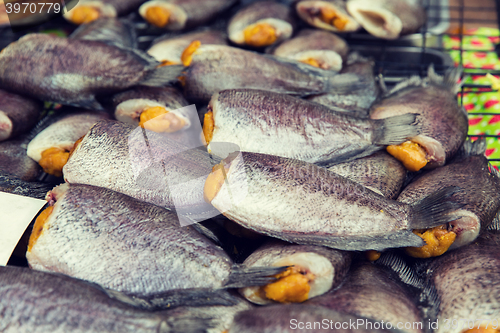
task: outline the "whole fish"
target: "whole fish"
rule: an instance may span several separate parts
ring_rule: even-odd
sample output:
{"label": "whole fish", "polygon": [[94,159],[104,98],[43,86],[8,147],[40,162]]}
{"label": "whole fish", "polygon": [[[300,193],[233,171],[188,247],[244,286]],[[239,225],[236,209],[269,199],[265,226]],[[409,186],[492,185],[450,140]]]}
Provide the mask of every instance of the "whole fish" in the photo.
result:
{"label": "whole fish", "polygon": [[152,25],[163,29],[176,31],[201,25],[215,18],[219,13],[224,11],[236,3],[236,0],[151,0],[142,4],[139,10],[139,14],[148,22]]}
{"label": "whole fish", "polygon": [[426,240],[427,245],[418,249],[408,249],[410,255],[421,257],[435,256],[440,255],[449,249],[454,249],[473,242],[477,237],[480,231],[487,229],[500,208],[500,179],[495,169],[489,166],[488,160],[484,155],[486,148],[486,141],[484,140],[466,141],[460,154],[447,165],[430,171],[413,180],[399,195],[398,201],[410,204],[418,200],[432,192],[448,186],[461,186],[465,190],[454,195],[452,199],[463,205],[461,209],[452,213],[463,217],[440,228],[418,231],[419,235]]}
{"label": "whole fish", "polygon": [[25,97],[10,93],[0,89],[0,142],[17,136],[30,130],[38,122],[42,109],[43,105],[38,101]]}
{"label": "whole fish", "polygon": [[379,119],[409,113],[416,113],[420,115],[416,118],[422,127],[422,132],[401,145],[388,147],[388,152],[399,160],[411,171],[417,171],[424,167],[431,168],[444,165],[458,150],[466,139],[468,128],[467,114],[464,108],[458,105],[456,95],[458,87],[457,82],[460,76],[461,68],[456,68],[449,71],[442,77],[438,76],[431,65],[427,78],[413,77],[397,85],[385,96],[371,107],[370,114],[371,119]]}
{"label": "whole fish", "polygon": [[56,332],[95,333],[159,333],[189,332],[196,333],[206,332],[209,321],[180,318],[168,311],[158,312],[151,312],[140,309],[129,303],[119,301],[117,293],[110,293],[97,285],[60,274],[52,274],[24,268],[11,266],[0,267],[0,310],[2,317],[0,324],[0,331],[6,333],[25,333],[29,332],[50,333]]}
{"label": "whole fish", "polygon": [[301,96],[316,94],[331,91],[350,91],[358,89],[357,85],[359,80],[355,75],[337,75],[333,72],[326,71],[292,60],[265,55],[228,46],[218,45],[203,45],[191,49],[191,56],[186,52],[184,64],[189,66],[186,72],[183,76],[184,92],[188,100],[195,102],[205,103],[209,101],[213,94],[225,89],[245,88],[252,89],[258,89]]}
{"label": "whole fish", "polygon": [[481,235],[476,242],[426,262],[424,273],[428,284],[435,290],[433,311],[430,311],[432,327],[436,333],[489,332],[496,332],[500,326],[500,258],[498,249],[500,245],[500,235],[496,233]]}
{"label": "whole fish", "polygon": [[68,39],[46,34],[28,34],[4,49],[0,56],[0,87],[43,100],[74,106],[87,108],[102,109],[101,105],[95,100],[96,94],[107,94],[120,91],[137,85],[156,86],[163,86],[176,79],[183,66],[170,66],[157,68],[158,64],[154,59],[136,50],[120,48],[116,46],[90,40]]}
{"label": "whole fish", "polygon": [[374,264],[366,263],[359,263],[350,271],[341,287],[328,293],[307,301],[306,304],[325,307],[329,309],[358,316],[369,318],[375,321],[382,321],[406,333],[425,333],[428,323],[424,319],[423,314],[417,306],[418,295],[416,290],[412,293],[409,288],[402,283],[399,278],[389,271]]}
{"label": "whole fish", "polygon": [[284,57],[299,61],[313,66],[328,70],[339,71],[342,69],[343,62],[347,57],[349,51],[349,47],[344,39],[330,32],[318,30],[304,29],[299,32],[296,37],[282,43],[273,50],[272,54],[280,57]]}
{"label": "whole fish", "polygon": [[291,37],[294,30],[295,23],[291,7],[290,6],[272,1],[257,1],[239,10],[229,21],[227,31],[229,39],[234,43],[238,45],[244,45],[252,47],[263,47],[277,44]]}
{"label": "whole fish", "polygon": [[125,48],[137,48],[137,39],[136,32],[132,23],[125,20],[120,20],[113,18],[101,18],[88,24],[84,24],[77,28],[69,37],[73,39],[98,41],[119,46]]}
{"label": "whole fish", "polygon": [[248,269],[234,264],[224,251],[190,226],[182,227],[175,213],[104,188],[77,184],[64,184],[55,188],[46,195],[50,206],[39,215],[33,228],[26,255],[30,267],[40,270],[58,272],[100,284],[104,287],[139,297],[152,297],[176,289],[202,288],[209,289],[265,284],[275,280],[274,275],[282,271],[283,267],[272,267]]}
{"label": "whole fish", "polygon": [[402,188],[406,178],[407,172],[402,164],[386,152],[380,151],[369,156],[354,160],[349,162],[332,165],[327,167],[328,170],[358,183],[379,194],[384,196],[389,199],[396,199]]}
{"label": "whole fish", "polygon": [[141,5],[146,0],[79,0],[76,5],[69,11],[64,14],[65,19],[73,23],[78,25],[92,22],[100,18],[113,18],[125,15],[133,11]]}
{"label": "whole fish", "polygon": [[347,314],[331,310],[321,307],[302,304],[289,304],[287,305],[275,305],[263,307],[259,307],[249,310],[241,312],[237,314],[228,333],[325,333],[329,332],[346,333],[371,333],[394,332],[384,329],[382,323],[372,321],[368,319]]}
{"label": "whole fish", "polygon": [[204,191],[206,200],[227,217],[245,227],[263,234],[294,243],[320,245],[345,250],[379,250],[396,247],[424,245],[424,241],[410,230],[424,226],[429,227],[440,225],[458,218],[447,213],[458,208],[456,204],[449,201],[449,196],[460,189],[453,187],[449,187],[432,194],[412,205],[403,204],[386,198],[356,183],[316,165],[296,160],[276,156],[244,152],[231,155],[218,165],[206,180]]}
{"label": "whole fish", "polygon": [[27,155],[41,166],[46,173],[59,177],[62,177],[62,168],[67,161],[76,141],[86,134],[93,125],[100,120],[109,118],[108,114],[103,112],[89,111],[81,111],[72,113],[55,122],[36,135],[29,143],[27,147]]}
{"label": "whole fish", "polygon": [[346,74],[351,73],[356,75],[359,79],[359,83],[363,88],[352,91],[347,91],[343,93],[326,93],[307,97],[308,100],[321,104],[340,111],[343,109],[354,112],[362,117],[368,117],[370,107],[376,100],[379,96],[381,92],[379,85],[375,80],[374,73],[374,61],[362,57],[357,53],[351,53],[348,57],[346,63],[342,68],[341,73]]}
{"label": "whole fish", "polygon": [[295,303],[302,302],[325,293],[341,284],[351,264],[351,253],[318,246],[304,245],[294,245],[279,241],[270,241],[262,246],[247,258],[243,264],[248,267],[289,266],[288,270],[278,275],[279,280],[261,287],[247,287],[240,290],[241,294],[248,300],[257,304],[271,304],[275,302],[286,303]]}
{"label": "whole fish", "polygon": [[63,170],[64,177],[67,182],[91,185],[103,187],[126,194],[139,200],[154,204],[168,209],[174,209],[179,214],[198,221],[219,215],[218,211],[204,201],[203,190],[205,180],[214,165],[221,160],[216,158],[212,159],[206,152],[183,145],[167,136],[143,129],[114,121],[102,121],[94,125],[83,139],[76,147]]}
{"label": "whole fish", "polygon": [[296,12],[302,20],[314,27],[335,32],[353,32],[360,29],[360,24],[346,11],[346,4],[344,0],[303,0],[296,3]]}
{"label": "whole fish", "polygon": [[172,36],[172,34],[163,35],[154,40],[147,52],[150,55],[160,62],[166,65],[178,64],[182,63],[181,57],[185,49],[194,41],[198,41],[202,44],[227,45],[227,36],[222,32],[214,30],[206,30]]}
{"label": "whole fish", "polygon": [[414,33],[418,31],[424,24],[426,20],[426,13],[421,0],[348,0],[346,4],[347,10],[366,31],[378,38],[391,39],[395,39],[403,35]]}
{"label": "whole fish", "polygon": [[335,112],[327,107],[288,95],[265,91],[246,89],[235,89],[222,91],[214,95],[210,102],[204,121],[204,134],[210,152],[213,142],[228,142],[238,145],[241,151],[245,151],[268,154],[297,159],[312,163],[338,163],[369,155],[387,145],[401,143],[419,133],[418,125],[414,124],[416,115],[406,115],[378,121],[353,117],[345,112]]}

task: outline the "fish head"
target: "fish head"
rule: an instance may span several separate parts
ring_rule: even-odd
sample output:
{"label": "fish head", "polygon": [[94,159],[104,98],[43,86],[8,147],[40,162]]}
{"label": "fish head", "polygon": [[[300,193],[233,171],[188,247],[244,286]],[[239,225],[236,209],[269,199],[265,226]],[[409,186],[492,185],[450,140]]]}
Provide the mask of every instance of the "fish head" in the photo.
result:
{"label": "fish head", "polygon": [[152,0],[153,1],[148,1],[142,4],[139,9],[139,13],[143,19],[144,19],[152,25],[157,27],[169,30],[182,30],[186,25],[188,16],[185,10],[180,6],[166,1]]}

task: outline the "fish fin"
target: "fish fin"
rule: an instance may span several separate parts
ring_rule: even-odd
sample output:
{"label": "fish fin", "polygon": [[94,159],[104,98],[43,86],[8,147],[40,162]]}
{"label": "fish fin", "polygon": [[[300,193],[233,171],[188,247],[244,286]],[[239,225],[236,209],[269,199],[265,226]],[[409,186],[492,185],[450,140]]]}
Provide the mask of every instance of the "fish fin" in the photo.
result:
{"label": "fish fin", "polygon": [[190,289],[185,289],[173,290],[156,294],[152,294],[147,296],[143,296],[125,295],[133,300],[136,306],[148,310],[163,310],[181,306],[232,306],[238,304],[238,299],[227,290],[219,289],[194,288]]}
{"label": "fish fin", "polygon": [[421,126],[416,120],[418,114],[404,114],[396,116],[378,120],[375,121],[380,122],[380,126],[375,129],[373,144],[382,146],[389,145],[397,145],[416,135],[420,134]]}
{"label": "fish fin", "polygon": [[327,88],[326,92],[334,94],[344,94],[360,92],[366,89],[366,83],[364,82],[365,78],[361,76],[357,75],[353,73],[344,73],[329,77],[328,76]]}
{"label": "fish fin", "polygon": [[388,251],[382,253],[381,257],[374,263],[388,268],[392,271],[396,273],[400,280],[404,283],[408,285],[419,289],[423,289],[425,284],[423,280],[417,273],[413,267],[409,265],[407,261],[398,253],[394,251]]}
{"label": "fish fin", "polygon": [[432,84],[437,85],[444,87],[448,90],[454,94],[457,94],[461,88],[462,82],[459,83],[459,80],[463,72],[463,68],[460,66],[451,69],[447,71],[444,76],[440,76],[435,72],[433,63],[428,67],[428,73],[427,78],[428,82]]}
{"label": "fish fin", "polygon": [[487,226],[487,230],[492,231],[500,231],[500,210],[499,210],[488,227]]}
{"label": "fish fin", "polygon": [[435,192],[434,192],[413,204],[412,205],[415,214],[410,223],[410,229],[425,229],[437,226],[459,219],[461,216],[450,215],[449,213],[464,206],[463,204],[459,204],[450,200],[450,197],[462,190],[460,187],[454,186],[449,186]]}
{"label": "fish fin", "polygon": [[182,71],[186,68],[182,65],[170,65],[172,66],[167,66],[156,68],[148,73],[143,81],[141,81],[139,85],[145,86],[158,87],[166,86],[176,81],[179,76],[181,76]]}
{"label": "fish fin", "polygon": [[164,314],[165,319],[160,325],[158,333],[204,333],[208,332],[208,329],[214,327],[214,318],[209,316],[205,317],[192,318],[182,317],[179,318],[175,316],[170,315],[169,311],[166,311]]}
{"label": "fish fin", "polygon": [[233,265],[231,272],[228,278],[228,281],[224,284],[224,288],[241,288],[251,286],[259,286],[268,284],[272,282],[276,281],[275,275],[280,273],[284,271],[288,268],[287,266],[279,267],[247,267],[243,265]]}
{"label": "fish fin", "polygon": [[346,65],[351,65],[357,63],[364,63],[372,61],[373,63],[373,60],[369,58],[365,57],[364,57],[358,52],[355,51],[350,53],[349,54],[346,61]]}
{"label": "fish fin", "polygon": [[471,156],[484,155],[486,151],[487,145],[486,139],[483,137],[480,138],[474,141],[472,141],[468,139],[464,142],[460,152],[460,156],[466,157]]}
{"label": "fish fin", "polygon": [[407,88],[412,87],[419,87],[424,85],[424,81],[421,77],[417,76],[413,76],[403,81],[402,81],[397,84],[382,97],[386,98],[389,97]]}
{"label": "fish fin", "polygon": [[381,91],[381,95],[385,95],[388,91],[388,89],[386,85],[384,76],[381,74],[380,73],[377,77],[378,81],[378,84]]}

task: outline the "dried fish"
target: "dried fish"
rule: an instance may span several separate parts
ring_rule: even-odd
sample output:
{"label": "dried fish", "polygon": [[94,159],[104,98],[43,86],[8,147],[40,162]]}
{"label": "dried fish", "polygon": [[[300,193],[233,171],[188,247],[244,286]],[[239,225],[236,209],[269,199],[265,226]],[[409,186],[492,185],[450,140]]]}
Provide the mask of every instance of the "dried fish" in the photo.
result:
{"label": "dried fish", "polygon": [[303,0],[296,3],[296,11],[300,18],[312,26],[318,28],[338,32],[352,32],[360,29],[360,24],[346,11],[346,4],[344,0]]}
{"label": "dried fish", "polygon": [[42,103],[32,99],[14,94],[8,92],[0,89],[0,142],[12,138],[13,138],[30,130],[38,122],[42,109]]}

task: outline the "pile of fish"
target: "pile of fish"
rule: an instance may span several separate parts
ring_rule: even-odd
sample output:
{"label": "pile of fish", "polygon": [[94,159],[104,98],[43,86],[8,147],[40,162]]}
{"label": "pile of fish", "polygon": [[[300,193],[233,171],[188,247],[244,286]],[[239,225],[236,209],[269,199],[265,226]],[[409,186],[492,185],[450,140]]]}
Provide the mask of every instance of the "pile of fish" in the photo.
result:
{"label": "pile of fish", "polygon": [[[364,332],[499,332],[500,308],[500,176],[485,157],[485,139],[467,140],[468,116],[456,99],[462,69],[456,67],[439,76],[431,65],[426,77],[410,77],[388,90],[382,77],[374,77],[374,61],[349,50],[348,42],[334,32],[354,31],[362,27],[377,37],[389,39],[416,32],[425,21],[423,7],[415,0],[305,0],[290,2],[262,1],[240,4],[231,0],[83,0],[63,17],[78,26],[68,38],[44,33],[27,33],[0,52],[0,190],[48,201],[31,226],[29,240],[19,243],[29,267],[0,266],[0,332]],[[135,15],[143,17],[159,35],[146,50],[138,49],[138,23],[130,19]],[[229,16],[223,30],[205,26]]]}

